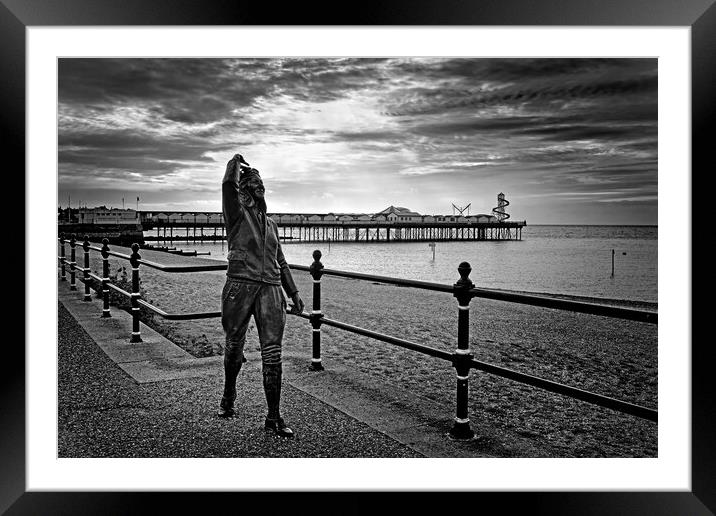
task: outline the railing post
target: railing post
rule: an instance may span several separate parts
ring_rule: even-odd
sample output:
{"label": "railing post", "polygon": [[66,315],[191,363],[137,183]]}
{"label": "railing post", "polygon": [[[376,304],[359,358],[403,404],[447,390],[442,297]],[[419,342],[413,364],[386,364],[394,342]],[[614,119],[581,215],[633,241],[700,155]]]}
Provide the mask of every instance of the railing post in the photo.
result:
{"label": "railing post", "polygon": [[314,260],[310,267],[310,273],[313,278],[313,305],[310,317],[310,321],[313,328],[312,333],[312,341],[313,349],[310,370],[315,371],[320,371],[324,370],[321,358],[321,327],[323,315],[321,311],[321,278],[324,266],[320,261],[322,254],[319,250],[315,250],[312,255]]}
{"label": "railing post", "polygon": [[91,301],[90,280],[90,245],[87,234],[85,235],[83,244],[84,254],[84,263],[83,274],[85,290],[84,301]]}
{"label": "railing post", "polygon": [[466,440],[473,438],[475,433],[471,430],[468,414],[468,390],[471,355],[469,347],[469,306],[472,296],[469,291],[475,286],[468,277],[472,269],[469,263],[463,261],[458,268],[460,278],[454,285],[454,295],[458,301],[458,346],[453,355],[453,364],[456,370],[457,379],[456,414],[454,425],[450,431],[450,436],[455,439]]}
{"label": "railing post", "polygon": [[101,254],[103,258],[102,290],[103,300],[103,306],[102,317],[105,318],[111,317],[109,306],[109,289],[108,285],[109,279],[109,252],[108,239],[104,238],[102,241],[103,246],[102,247]]}
{"label": "railing post", "polygon": [[61,274],[60,281],[66,281],[65,257],[65,242],[64,233],[60,233],[60,245],[61,243],[60,252]]}
{"label": "railing post", "polygon": [[75,252],[76,242],[76,235],[72,233],[70,241],[71,254],[70,259],[70,290],[77,290],[75,279],[75,274],[76,261],[75,263],[76,256]]}
{"label": "railing post", "polygon": [[133,343],[137,343],[142,342],[140,330],[140,310],[138,302],[140,296],[139,287],[139,261],[141,257],[138,252],[139,248],[139,244],[135,243],[131,245],[132,253],[130,259],[130,263],[132,267],[132,281],[131,306],[133,321],[132,334],[130,342]]}

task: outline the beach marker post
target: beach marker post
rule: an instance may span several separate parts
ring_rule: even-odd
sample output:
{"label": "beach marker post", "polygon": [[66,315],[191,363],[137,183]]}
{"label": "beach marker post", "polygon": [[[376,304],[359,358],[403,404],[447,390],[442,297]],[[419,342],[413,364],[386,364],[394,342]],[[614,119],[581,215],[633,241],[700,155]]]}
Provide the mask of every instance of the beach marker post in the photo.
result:
{"label": "beach marker post", "polygon": [[309,318],[311,324],[313,328],[312,333],[312,355],[311,364],[308,370],[315,371],[324,371],[321,358],[321,327],[323,315],[321,309],[321,278],[324,266],[320,261],[322,254],[320,250],[315,250],[312,254],[314,260],[309,269],[311,275],[313,279],[313,294],[312,311]]}
{"label": "beach marker post", "polygon": [[460,278],[454,285],[454,295],[458,301],[458,346],[453,355],[453,362],[457,375],[456,414],[455,421],[449,433],[450,437],[457,440],[468,440],[474,438],[474,433],[471,429],[468,414],[468,391],[470,364],[473,357],[469,348],[469,304],[473,296],[470,291],[475,286],[468,276],[472,270],[469,262],[461,262],[458,268]]}
{"label": "beach marker post", "polygon": [[614,263],[615,251],[613,248],[611,251],[611,277],[614,277]]}
{"label": "beach marker post", "polygon": [[82,246],[84,251],[84,261],[83,276],[85,288],[84,301],[91,301],[90,282],[90,275],[89,277],[90,269],[90,245],[87,234],[86,236],[85,234],[84,239]]}
{"label": "beach marker post", "polygon": [[70,240],[71,255],[70,258],[70,290],[77,290],[75,279],[75,271],[76,261],[75,263],[76,255],[75,249],[76,245],[76,235],[72,233]]}
{"label": "beach marker post", "polygon": [[132,253],[130,257],[130,263],[132,267],[132,281],[131,306],[133,321],[132,334],[130,342],[135,343],[143,342],[141,338],[139,317],[140,315],[140,310],[138,300],[141,295],[139,291],[139,261],[141,257],[138,252],[139,246],[136,242],[131,245]]}
{"label": "beach marker post", "polygon": [[108,285],[109,279],[109,252],[108,239],[104,238],[102,241],[103,246],[102,247],[101,254],[103,258],[102,292],[103,296],[103,305],[102,318],[107,318],[111,317],[109,306],[109,289]]}
{"label": "beach marker post", "polygon": [[61,243],[60,252],[61,274],[60,281],[66,281],[66,275],[65,262],[66,262],[65,255],[65,242],[64,233],[60,233],[60,245]]}

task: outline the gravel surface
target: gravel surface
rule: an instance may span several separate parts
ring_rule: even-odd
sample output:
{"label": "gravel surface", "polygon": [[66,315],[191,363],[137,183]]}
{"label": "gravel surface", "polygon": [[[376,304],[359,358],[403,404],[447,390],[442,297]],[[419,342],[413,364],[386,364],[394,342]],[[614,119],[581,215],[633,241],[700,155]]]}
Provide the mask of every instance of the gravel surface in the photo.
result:
{"label": "gravel surface", "polygon": [[[633,322],[490,300],[473,299],[470,306],[470,345],[476,359],[652,408],[657,408],[657,325]],[[474,370],[470,376],[469,408],[472,427],[483,439],[486,453],[507,457],[656,457],[658,452],[657,424]],[[322,310],[328,317],[452,352],[456,345],[457,315],[456,300],[448,294],[324,276],[322,287]],[[393,382],[445,405],[446,414],[453,416],[455,400],[455,371],[447,362],[324,326],[322,354],[326,368],[333,362],[351,368],[373,382]],[[170,312],[211,311],[220,309],[220,293],[225,273],[167,274],[145,267],[141,269],[145,299]],[[223,334],[218,319],[180,322],[158,320],[156,329],[198,357],[222,352]],[[311,330],[306,320],[289,316],[283,347],[311,357]],[[159,252],[141,251],[144,257],[164,264],[195,262],[199,260]],[[307,273],[296,271],[294,275],[308,310],[311,306],[312,280]],[[254,331],[249,333],[246,347],[249,360],[258,361],[258,342]],[[636,303],[638,307],[657,308]]]}
{"label": "gravel surface", "polygon": [[282,394],[282,414],[298,435],[291,440],[264,433],[265,406],[258,364],[249,364],[241,373],[237,405],[241,413],[226,421],[215,416],[223,380],[221,375],[139,385],[110,360],[64,308],[58,303],[59,330],[58,357],[59,438],[58,457],[420,457],[417,453],[383,434],[302,392],[284,383]]}

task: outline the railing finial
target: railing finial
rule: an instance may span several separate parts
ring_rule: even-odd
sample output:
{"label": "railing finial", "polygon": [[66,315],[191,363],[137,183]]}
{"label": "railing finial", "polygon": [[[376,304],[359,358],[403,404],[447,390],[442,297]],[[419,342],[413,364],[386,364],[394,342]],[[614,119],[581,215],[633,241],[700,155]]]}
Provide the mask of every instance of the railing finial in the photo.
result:
{"label": "railing finial", "polygon": [[453,285],[457,288],[473,288],[474,284],[469,278],[470,273],[472,272],[472,268],[468,262],[463,262],[459,264],[458,269],[457,269],[460,275],[460,279]]}
{"label": "railing finial", "polygon": [[132,251],[132,253],[130,257],[130,262],[133,268],[137,268],[139,265],[139,261],[141,258],[138,251],[139,251],[139,246],[137,243],[133,243],[131,247]]}

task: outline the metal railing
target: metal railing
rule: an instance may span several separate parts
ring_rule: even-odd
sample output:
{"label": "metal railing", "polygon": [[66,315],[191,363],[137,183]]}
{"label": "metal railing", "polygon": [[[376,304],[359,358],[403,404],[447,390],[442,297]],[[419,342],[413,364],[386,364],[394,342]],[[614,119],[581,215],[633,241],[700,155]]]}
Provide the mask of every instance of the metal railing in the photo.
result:
{"label": "metal railing", "polygon": [[[456,439],[470,439],[475,435],[470,426],[468,411],[469,370],[475,369],[531,386],[655,422],[659,420],[657,410],[570,386],[474,359],[469,346],[469,303],[475,297],[606,317],[637,321],[648,324],[658,324],[658,314],[654,311],[629,308],[550,297],[541,295],[477,288],[469,278],[472,269],[468,262],[462,262],[457,269],[461,278],[453,285],[326,269],[320,261],[322,254],[317,249],[313,254],[313,263],[309,266],[289,264],[292,269],[309,272],[313,280],[312,310],[295,315],[309,321],[312,327],[312,353],[310,369],[316,371],[324,370],[321,355],[321,326],[326,325],[384,342],[450,362],[457,372],[456,399],[456,415],[449,435]],[[458,300],[458,320],[457,347],[452,353],[400,338],[324,317],[321,307],[321,279],[324,275],[363,280],[452,294]],[[84,253],[83,281],[85,285],[84,301],[90,301],[90,279],[100,281],[103,300],[102,317],[111,317],[109,306],[110,289],[130,299],[133,319],[131,342],[141,342],[140,323],[140,306],[167,320],[187,320],[220,317],[222,312],[168,313],[142,299],[139,290],[139,266],[144,265],[167,273],[188,273],[226,270],[228,264],[168,266],[140,258],[138,244],[133,244],[131,256],[111,251],[105,238],[101,247],[91,246],[86,235],[82,246]],[[109,256],[128,260],[132,267],[132,291],[128,292],[109,282]],[[60,251],[61,281],[66,281],[66,265],[70,268],[70,290],[76,290],[75,272],[78,268],[75,262],[76,236],[72,235],[68,242],[70,246],[70,261],[65,257],[65,237],[60,235]],[[99,251],[103,258],[103,277],[90,273],[90,251]]]}

